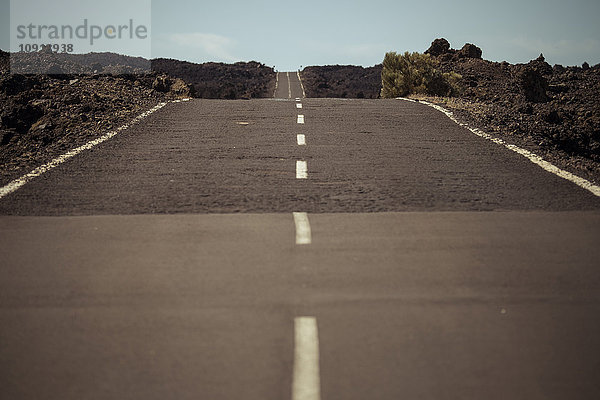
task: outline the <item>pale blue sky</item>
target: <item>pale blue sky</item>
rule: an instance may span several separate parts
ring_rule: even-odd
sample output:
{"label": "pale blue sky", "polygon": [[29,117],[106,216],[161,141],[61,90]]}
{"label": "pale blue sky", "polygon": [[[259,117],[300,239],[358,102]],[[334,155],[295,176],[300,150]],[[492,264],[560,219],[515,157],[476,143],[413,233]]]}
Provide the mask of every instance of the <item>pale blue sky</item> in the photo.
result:
{"label": "pale blue sky", "polygon": [[[543,53],[550,64],[579,65],[586,60],[592,65],[600,63],[600,0],[499,0],[495,1],[475,0],[430,1],[354,0],[336,1],[316,0],[291,1],[281,0],[214,0],[210,1],[178,0],[152,0],[152,57],[168,57],[195,62],[216,61],[230,62],[256,60],[281,70],[294,70],[302,65],[353,64],[368,66],[381,62],[386,51],[425,51],[434,38],[446,37],[456,49],[469,41],[483,48],[484,58],[496,61],[525,62]],[[0,0],[0,48],[9,49],[9,0]]]}

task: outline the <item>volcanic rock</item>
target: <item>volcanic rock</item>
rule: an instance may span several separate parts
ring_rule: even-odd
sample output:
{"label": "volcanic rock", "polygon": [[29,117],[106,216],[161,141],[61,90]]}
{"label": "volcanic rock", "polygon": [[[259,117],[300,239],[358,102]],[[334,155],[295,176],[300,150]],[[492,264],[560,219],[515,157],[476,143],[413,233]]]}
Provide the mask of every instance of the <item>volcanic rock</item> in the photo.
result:
{"label": "volcanic rock", "polygon": [[425,51],[425,54],[429,54],[432,56],[439,56],[448,53],[450,50],[450,43],[444,38],[440,38],[434,40],[428,50]]}
{"label": "volcanic rock", "polygon": [[156,78],[152,85],[153,89],[159,92],[165,93],[169,91],[170,89],[170,82],[169,78],[165,75],[161,75],[157,77]]}
{"label": "volcanic rock", "polygon": [[546,114],[544,118],[546,122],[553,124],[560,124],[563,120],[559,114],[556,110],[552,110]]}
{"label": "volcanic rock", "polygon": [[530,61],[527,65],[532,69],[538,72],[543,75],[551,75],[553,72],[553,68],[546,62],[544,57],[542,53],[537,59],[533,60]]}
{"label": "volcanic rock", "polygon": [[189,97],[194,95],[193,87],[191,87],[180,78],[171,79],[170,92],[178,96],[183,97]]}
{"label": "volcanic rock", "polygon": [[539,70],[527,65],[520,74],[520,85],[526,100],[535,103],[543,103],[549,100],[547,93],[549,86],[547,80],[542,75]]}
{"label": "volcanic rock", "polygon": [[311,66],[304,68],[301,74],[302,80],[308,97],[366,98],[379,98],[381,89],[381,77],[382,65],[379,64],[372,67],[365,68],[360,66],[342,65],[316,66]]}
{"label": "volcanic rock", "polygon": [[[274,89],[275,71],[271,68],[257,62],[239,62],[234,64],[210,63],[198,64],[182,61],[161,58],[152,60],[152,70],[161,74],[165,74],[172,78],[179,78],[187,84],[195,97],[203,98],[226,99],[257,98],[271,97]],[[175,87],[170,90],[180,90]]]}
{"label": "volcanic rock", "polygon": [[482,57],[482,50],[474,44],[466,43],[461,50],[458,51],[458,56],[464,58],[472,58],[481,59]]}

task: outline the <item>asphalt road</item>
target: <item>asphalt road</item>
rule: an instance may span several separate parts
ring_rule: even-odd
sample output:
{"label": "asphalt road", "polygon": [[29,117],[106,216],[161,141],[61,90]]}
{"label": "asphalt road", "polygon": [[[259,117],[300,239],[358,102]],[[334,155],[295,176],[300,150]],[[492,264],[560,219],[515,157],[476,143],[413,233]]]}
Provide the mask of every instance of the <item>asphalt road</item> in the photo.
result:
{"label": "asphalt road", "polygon": [[[110,140],[48,172],[0,200],[0,399],[319,399],[597,399],[600,392],[600,199],[499,146],[478,137],[427,106],[394,100],[303,99],[296,73],[279,73],[277,99],[244,101],[197,100],[169,105]],[[306,212],[310,226],[309,244],[297,244],[300,229],[292,212]],[[299,329],[310,339],[311,320],[318,327],[317,358],[310,356],[315,349],[298,338]]]}
{"label": "asphalt road", "polygon": [[305,96],[304,90],[299,76],[299,72],[278,72],[277,77],[276,90],[275,88],[274,98],[283,99],[289,99],[304,98]]}

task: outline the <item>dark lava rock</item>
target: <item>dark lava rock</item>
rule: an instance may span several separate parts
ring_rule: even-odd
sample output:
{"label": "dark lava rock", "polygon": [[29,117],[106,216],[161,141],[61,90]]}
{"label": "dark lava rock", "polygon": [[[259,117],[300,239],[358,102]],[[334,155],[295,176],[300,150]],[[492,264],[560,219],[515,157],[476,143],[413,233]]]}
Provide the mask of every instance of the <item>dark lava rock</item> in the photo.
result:
{"label": "dark lava rock", "polygon": [[166,75],[157,76],[152,85],[153,89],[159,92],[166,93],[172,93],[181,97],[190,97],[193,93],[193,89],[185,83],[182,79],[178,78],[171,78]]}
{"label": "dark lava rock", "polygon": [[169,91],[170,85],[169,78],[165,75],[159,75],[161,76],[157,76],[152,85],[153,89],[159,92],[165,93]]}
{"label": "dark lava rock", "polygon": [[334,98],[379,98],[381,89],[381,78],[382,64],[371,67],[367,67],[344,65],[316,66],[312,66],[304,68],[301,75],[307,96],[321,98],[325,97]]}
{"label": "dark lava rock", "polygon": [[526,64],[513,65],[506,62],[499,63],[483,60],[442,55],[438,58],[442,72],[454,72],[462,75],[463,90],[459,98],[452,100],[461,106],[453,108],[452,104],[447,102],[442,103],[467,121],[491,133],[504,134],[528,147],[535,148],[537,152],[564,167],[592,180],[600,182],[600,100],[600,69],[556,65],[551,68],[542,56]]}
{"label": "dark lava rock", "polygon": [[543,75],[551,75],[553,72],[553,68],[546,62],[544,57],[543,54],[539,54],[541,55],[536,59],[530,61],[527,65],[532,69],[538,72]]}
{"label": "dark lava rock", "polygon": [[549,86],[547,81],[538,70],[530,67],[531,66],[526,66],[520,74],[520,84],[526,99],[528,101],[535,103],[543,103],[549,100],[547,93]]}
{"label": "dark lava rock", "polygon": [[481,59],[482,57],[482,50],[478,47],[475,45],[468,43],[466,43],[461,50],[459,50],[457,54],[459,57],[468,58],[472,58]]}
{"label": "dark lava rock", "polygon": [[534,109],[530,102],[522,105],[518,108],[518,111],[524,114],[531,115],[533,115],[534,111]]}
{"label": "dark lava rock", "polygon": [[212,63],[197,64],[188,62],[162,58],[152,60],[152,70],[161,74],[165,74],[171,77],[179,78],[193,89],[193,96],[201,98],[221,99],[266,98],[271,97],[274,89],[275,71],[271,68],[257,62],[239,62],[234,64]]}
{"label": "dark lava rock", "polygon": [[10,55],[12,63],[11,67],[12,73],[35,74],[54,74],[58,75],[69,74],[86,74],[99,73],[120,75],[127,74],[146,74],[150,72],[150,61],[139,57],[133,57],[110,53],[96,53],[80,54],[58,53],[49,51],[47,46],[45,51],[26,53],[14,53]]}
{"label": "dark lava rock", "polygon": [[552,110],[546,114],[544,118],[546,122],[553,124],[560,124],[563,120],[559,114],[556,110]]}
{"label": "dark lava rock", "polygon": [[193,97],[195,94],[194,87],[189,85],[179,78],[175,78],[170,80],[170,87],[169,91],[173,94],[180,97]]}
{"label": "dark lava rock", "polygon": [[4,146],[7,145],[14,136],[16,132],[13,130],[6,129],[2,129],[1,131],[0,129],[0,146]]}
{"label": "dark lava rock", "polygon": [[[135,75],[74,75],[70,74],[54,75],[49,74],[29,75],[10,74],[7,63],[12,55],[1,53],[0,62],[0,183],[5,183],[62,153],[67,149],[76,147],[121,125],[163,101],[188,96],[190,89],[182,80],[169,77],[165,80],[168,84],[166,92],[160,92],[151,88],[158,76],[154,73]],[[82,68],[97,57],[92,54],[89,58],[77,57],[83,63],[76,66]],[[36,62],[54,54],[41,53],[30,58]],[[103,65],[105,69],[113,69],[114,65]],[[119,60],[120,56],[107,58]]]}
{"label": "dark lava rock", "polygon": [[0,80],[0,93],[9,96],[13,96],[25,91],[31,90],[36,84],[37,80],[31,77],[27,77],[23,75],[8,75],[8,76]]}
{"label": "dark lava rock", "polygon": [[20,104],[16,104],[12,107],[3,109],[0,115],[0,120],[2,128],[14,129],[18,133],[26,133],[36,121],[44,115],[44,112],[42,108],[28,104],[24,105]]}
{"label": "dark lava rock", "polygon": [[425,51],[425,54],[429,54],[432,56],[439,56],[450,52],[450,44],[447,40],[443,38],[439,38],[434,40],[428,50]]}
{"label": "dark lava rock", "polygon": [[[275,74],[273,69],[256,62],[229,64],[213,63],[199,64],[159,59],[152,62],[155,71],[151,71],[151,61],[140,58],[124,56],[110,53],[94,53],[79,55],[53,53],[47,50],[43,52],[18,54],[17,60],[24,67],[28,65],[47,72],[42,74],[28,75],[10,74],[10,59],[16,55],[0,52],[0,183],[4,183],[53,158],[68,149],[78,146],[121,125],[161,102],[194,95],[194,88],[200,89],[197,97],[224,98],[240,98],[271,97],[274,88]],[[58,75],[47,74],[55,71]],[[47,71],[54,64],[54,69]]]}

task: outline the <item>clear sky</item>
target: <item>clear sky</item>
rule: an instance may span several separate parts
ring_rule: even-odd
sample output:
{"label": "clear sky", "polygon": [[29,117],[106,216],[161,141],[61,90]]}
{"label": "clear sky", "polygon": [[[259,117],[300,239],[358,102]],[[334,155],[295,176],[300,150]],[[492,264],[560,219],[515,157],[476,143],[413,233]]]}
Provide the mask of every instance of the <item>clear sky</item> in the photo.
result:
{"label": "clear sky", "polygon": [[[296,70],[302,65],[353,64],[368,66],[381,62],[386,51],[425,51],[434,38],[445,37],[457,49],[467,41],[482,47],[484,58],[496,61],[526,62],[542,53],[550,64],[579,65],[586,60],[592,65],[600,63],[600,0],[431,0],[427,1],[381,0],[277,0],[152,0],[152,57],[166,57],[195,62],[218,61],[228,62],[256,60],[281,70]],[[0,0],[0,49],[9,49],[9,0]],[[74,8],[79,1],[73,0]]]}

